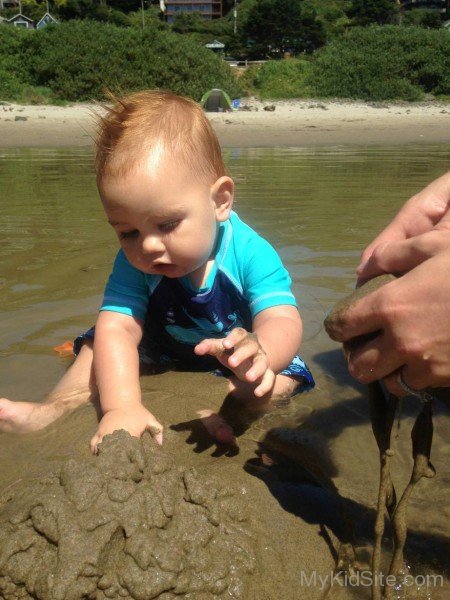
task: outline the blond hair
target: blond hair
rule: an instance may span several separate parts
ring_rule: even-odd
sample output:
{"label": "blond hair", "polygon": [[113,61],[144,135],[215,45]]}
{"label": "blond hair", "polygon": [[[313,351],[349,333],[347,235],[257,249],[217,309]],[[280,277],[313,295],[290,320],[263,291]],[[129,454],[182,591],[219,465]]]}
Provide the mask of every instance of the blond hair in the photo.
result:
{"label": "blond hair", "polygon": [[184,164],[198,177],[211,183],[226,173],[219,143],[210,123],[201,107],[191,99],[179,96],[169,91],[149,90],[131,94],[123,98],[112,97],[114,104],[110,107],[106,107],[106,113],[98,118],[98,132],[95,165],[98,184],[106,175],[125,176],[141,162],[147,161],[150,152],[155,148],[162,146],[165,156],[177,164]]}

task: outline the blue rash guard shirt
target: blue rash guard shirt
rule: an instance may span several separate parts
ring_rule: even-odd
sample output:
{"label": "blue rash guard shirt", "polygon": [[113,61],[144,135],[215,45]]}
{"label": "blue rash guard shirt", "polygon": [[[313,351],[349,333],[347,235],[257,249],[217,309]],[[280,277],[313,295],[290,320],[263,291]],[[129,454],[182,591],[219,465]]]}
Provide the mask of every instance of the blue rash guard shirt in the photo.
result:
{"label": "blue rash guard shirt", "polygon": [[[122,249],[118,252],[113,269],[108,281],[100,310],[117,312],[131,316],[144,322],[144,331],[140,349],[141,360],[163,364],[180,362],[190,368],[203,369],[222,367],[214,357],[208,356],[200,357],[194,354],[193,347],[205,338],[224,338],[233,328],[240,327],[251,331],[253,318],[260,312],[268,308],[281,305],[297,305],[291,289],[291,279],[274,248],[232,212],[228,220],[219,224],[214,263],[203,288],[195,288],[187,275],[178,279],[144,273],[130,264]],[[299,357],[295,357],[289,374],[302,375],[307,379],[307,388],[313,387],[314,382],[307,368]]]}

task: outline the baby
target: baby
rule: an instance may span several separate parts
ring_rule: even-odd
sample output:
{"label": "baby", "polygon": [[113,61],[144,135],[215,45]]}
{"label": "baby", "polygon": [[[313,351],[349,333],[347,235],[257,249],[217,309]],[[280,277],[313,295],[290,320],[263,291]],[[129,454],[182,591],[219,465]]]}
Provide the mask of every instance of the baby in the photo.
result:
{"label": "baby", "polygon": [[[227,174],[216,135],[202,109],[192,100],[161,91],[145,91],[117,100],[101,119],[96,158],[97,185],[107,219],[116,232],[121,248],[117,254],[95,327],[75,340],[76,360],[44,402],[40,404],[0,399],[0,430],[27,431],[42,428],[68,410],[90,400],[98,393],[103,416],[90,445],[94,453],[104,435],[123,428],[136,437],[149,428],[158,442],[162,443],[162,425],[142,404],[139,377],[140,363],[210,370],[220,368],[229,379],[229,391],[255,409],[265,409],[274,398],[287,397],[315,386],[312,375],[296,353],[301,341],[302,324],[290,286],[290,278],[275,250],[233,212],[234,182]],[[221,442],[233,442],[233,432],[218,416],[209,422],[212,434]]]}

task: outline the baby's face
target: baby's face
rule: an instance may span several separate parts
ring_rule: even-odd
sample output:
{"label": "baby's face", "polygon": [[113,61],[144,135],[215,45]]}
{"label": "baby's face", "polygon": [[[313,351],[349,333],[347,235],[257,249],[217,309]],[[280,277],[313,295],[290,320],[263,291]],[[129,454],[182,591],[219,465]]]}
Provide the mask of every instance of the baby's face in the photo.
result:
{"label": "baby's face", "polygon": [[202,271],[212,255],[215,243],[217,228],[218,214],[211,186],[189,173],[186,167],[175,165],[164,159],[155,161],[150,159],[146,164],[138,165],[124,177],[105,176],[102,180],[99,191],[108,220],[115,229],[121,245],[130,263],[142,272],[176,278],[189,274],[203,282]]}

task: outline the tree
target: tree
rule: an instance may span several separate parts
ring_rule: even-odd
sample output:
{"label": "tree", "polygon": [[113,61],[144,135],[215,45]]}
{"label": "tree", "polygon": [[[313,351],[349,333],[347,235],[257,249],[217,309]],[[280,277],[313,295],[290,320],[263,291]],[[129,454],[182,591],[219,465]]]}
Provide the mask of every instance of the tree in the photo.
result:
{"label": "tree", "polygon": [[348,16],[352,19],[355,25],[366,26],[372,24],[377,24],[382,25],[390,23],[394,21],[397,14],[398,8],[396,0],[352,0],[352,4],[348,12]]}
{"label": "tree", "polygon": [[403,15],[403,24],[423,27],[431,29],[436,29],[442,27],[442,19],[441,15],[438,11],[427,9],[412,9],[414,10],[405,11]]}
{"label": "tree", "polygon": [[281,57],[284,52],[298,53],[303,52],[311,52],[325,43],[325,37],[323,28],[316,18],[316,13],[313,9],[305,10],[303,0],[259,0],[249,11],[247,20],[243,28],[243,35],[250,47],[250,51],[253,56],[264,56],[268,55]]}

